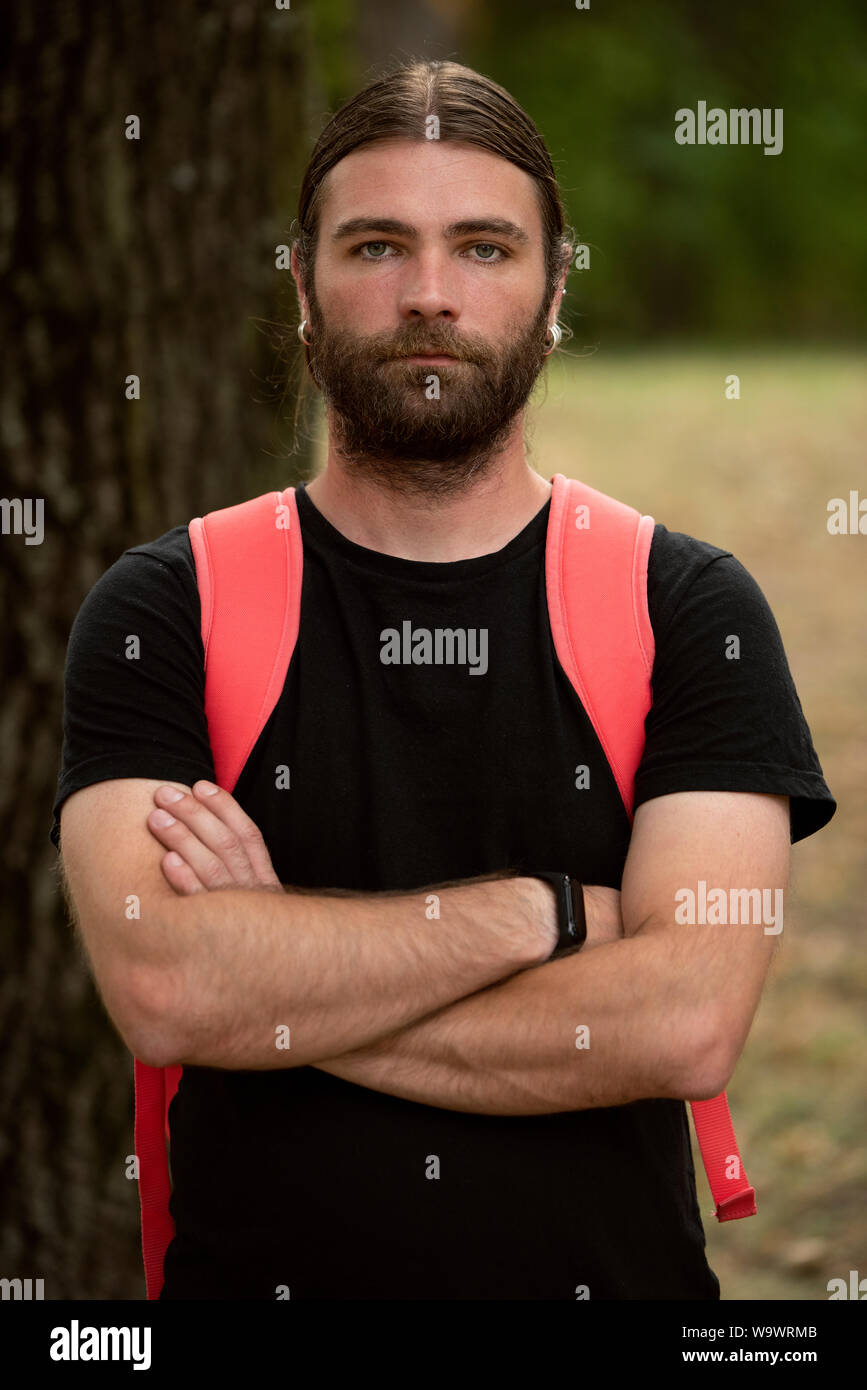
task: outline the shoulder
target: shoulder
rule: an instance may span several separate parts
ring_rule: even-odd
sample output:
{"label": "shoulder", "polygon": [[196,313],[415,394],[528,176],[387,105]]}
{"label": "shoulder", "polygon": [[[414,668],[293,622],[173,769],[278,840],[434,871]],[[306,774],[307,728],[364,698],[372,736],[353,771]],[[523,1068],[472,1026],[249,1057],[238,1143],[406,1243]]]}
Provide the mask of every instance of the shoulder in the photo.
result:
{"label": "shoulder", "polygon": [[157,577],[162,573],[165,577],[172,576],[182,585],[196,587],[196,572],[187,524],[176,526],[155,539],[127,548],[113,564],[107,569],[97,582],[115,581],[123,575],[133,572]]}
{"label": "shoulder", "polygon": [[87,692],[87,699],[118,696],[118,685],[138,669],[164,672],[166,681],[184,681],[198,693],[205,658],[201,633],[201,607],[187,526],[178,526],[154,540],[128,548],[97,579],[80,604],[70,630],[66,656],[65,681],[68,701]]}
{"label": "shoulder", "polygon": [[646,742],[636,780],[636,806],[653,797],[688,790],[758,792],[790,796],[792,842],[821,829],[837,807],[823,776],[793,678],[779,627],[759,582],[730,551],[657,524],[648,563],[648,604],[655,644],[652,678],[652,704],[645,724]]}
{"label": "shoulder", "polygon": [[757,580],[732,552],[685,533],[669,530],[663,523],[656,523],[649,553],[647,583],[648,606],[655,637],[660,642],[673,628],[727,616],[741,620],[775,624],[769,604]]}
{"label": "shoulder", "polygon": [[129,548],[122,554],[132,556],[143,555],[153,558],[173,568],[189,571],[194,575],[195,571],[188,524],[181,524],[172,528],[153,540]]}
{"label": "shoulder", "polygon": [[151,541],[128,548],[97,579],[79,607],[67,644],[64,676],[63,749],[50,839],[59,848],[59,814],[66,797],[95,782],[124,778],[160,778],[190,785],[198,777],[214,778],[204,707],[204,653],[201,632],[201,612],[188,528],[180,525]]}
{"label": "shoulder", "polygon": [[198,625],[201,620],[196,573],[187,524],[175,527],[155,539],[128,548],[98,577],[82,600],[73,627],[73,636],[92,622],[103,622],[114,616],[132,612],[159,611],[167,621],[191,619]]}

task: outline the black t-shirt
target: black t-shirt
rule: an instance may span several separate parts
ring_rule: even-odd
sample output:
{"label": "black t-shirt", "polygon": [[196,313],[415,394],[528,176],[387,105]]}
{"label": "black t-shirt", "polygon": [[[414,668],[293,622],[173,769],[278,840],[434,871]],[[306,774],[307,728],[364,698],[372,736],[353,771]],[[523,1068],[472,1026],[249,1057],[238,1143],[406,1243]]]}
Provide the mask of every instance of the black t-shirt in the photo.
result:
{"label": "black t-shirt", "polygon": [[[405,1101],[304,1067],[261,1072],[186,1067],[170,1113],[175,1238],[166,1256],[164,1298],[274,1298],[279,1285],[301,1299],[574,1299],[581,1284],[593,1299],[717,1299],[720,1285],[707,1263],[684,1102],[661,1099],[536,1117],[471,1114]],[[548,620],[544,563],[549,501],[509,544],[493,554],[447,563],[411,561],[349,542],[316,508],[301,485],[296,491],[304,554],[300,632],[283,691],[232,793],[261,830],[282,883],[363,891],[407,889],[521,867],[558,867],[584,881],[619,888],[629,840],[628,817],[592,725],[556,657]],[[644,754],[636,778],[635,804],[684,789],[788,794],[793,843],[826,825],[836,808],[812,745],[775,621],[759,586],[731,553],[656,524],[649,558],[648,597],[656,651]],[[58,812],[67,795],[108,778],[215,779],[206,726],[199,598],[187,526],[177,526],[157,540],[128,549],[89,591],[73,625],[67,652],[63,756],[50,839],[59,847]],[[409,619],[414,628],[488,629],[487,674],[478,679],[465,664],[383,664],[380,633]],[[721,661],[720,653],[729,633],[740,636],[740,660]],[[140,659],[125,659],[129,633],[140,636]],[[576,789],[576,766],[589,767],[589,788]],[[439,1158],[439,1178],[430,1178],[429,1155]],[[290,768],[288,789],[274,769]]]}

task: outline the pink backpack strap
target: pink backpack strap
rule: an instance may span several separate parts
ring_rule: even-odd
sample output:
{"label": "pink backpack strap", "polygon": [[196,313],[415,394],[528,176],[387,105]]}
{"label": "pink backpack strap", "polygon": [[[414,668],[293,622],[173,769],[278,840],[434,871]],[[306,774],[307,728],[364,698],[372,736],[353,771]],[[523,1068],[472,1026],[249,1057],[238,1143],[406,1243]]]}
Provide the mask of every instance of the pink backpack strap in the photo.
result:
{"label": "pink backpack strap", "polygon": [[[651,680],[655,643],[647,602],[647,568],[655,520],[581,482],[554,475],[546,548],[546,589],[553,641],[560,664],[582,702],[610,765],[631,824],[634,816],[634,782],[644,745],[644,722],[652,702]],[[710,1100],[691,1102],[694,1125],[719,1220],[724,1221],[756,1214],[755,1194],[743,1170],[724,1092]]]}
{"label": "pink backpack strap", "polygon": [[[299,631],[303,563],[301,533],[294,490],[291,486],[191,520],[189,529],[201,604],[201,627],[205,664],[205,709],[217,783],[232,792],[240,774],[282,692]],[[138,1158],[143,1257],[148,1300],[158,1299],[164,1283],[164,1256],[175,1231],[169,1208],[170,1184],[166,1146],[169,1136],[168,1109],[182,1075],[182,1067],[153,1068],[135,1059],[134,1064],[135,1106],[135,1150]]]}

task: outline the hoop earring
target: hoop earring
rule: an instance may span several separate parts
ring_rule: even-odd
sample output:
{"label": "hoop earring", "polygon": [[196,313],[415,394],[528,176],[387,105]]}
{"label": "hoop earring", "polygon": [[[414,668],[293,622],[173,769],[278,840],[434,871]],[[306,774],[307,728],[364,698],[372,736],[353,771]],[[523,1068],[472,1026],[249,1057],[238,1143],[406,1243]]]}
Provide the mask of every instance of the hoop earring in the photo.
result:
{"label": "hoop earring", "polygon": [[304,332],[307,322],[307,318],[299,324],[297,332],[300,341],[306,346],[310,346],[312,340],[305,338]]}
{"label": "hoop earring", "polygon": [[542,356],[547,356],[557,348],[562,340],[562,330],[556,321],[547,331],[545,340],[547,345],[549,332],[552,336],[553,340],[550,347],[546,347]]}

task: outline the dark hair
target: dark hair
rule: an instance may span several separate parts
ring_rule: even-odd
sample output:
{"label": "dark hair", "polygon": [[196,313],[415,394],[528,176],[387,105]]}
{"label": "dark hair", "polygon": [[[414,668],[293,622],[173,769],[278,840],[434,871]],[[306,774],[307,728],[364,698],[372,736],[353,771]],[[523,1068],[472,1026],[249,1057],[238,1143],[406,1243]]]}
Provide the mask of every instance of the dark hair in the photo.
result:
{"label": "dark hair", "polygon": [[395,137],[424,140],[426,118],[436,116],[439,122],[438,139],[475,145],[511,162],[535,179],[545,238],[546,296],[548,304],[574,250],[573,240],[566,230],[559,188],[551,159],[542,137],[532,119],[503,87],[468,67],[450,61],[412,60],[371,82],[333,115],[319,136],[306,169],[300,191],[295,246],[302,281],[310,294],[319,218],[320,191],[326,175],[343,158],[363,146]]}

